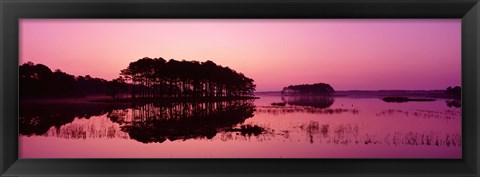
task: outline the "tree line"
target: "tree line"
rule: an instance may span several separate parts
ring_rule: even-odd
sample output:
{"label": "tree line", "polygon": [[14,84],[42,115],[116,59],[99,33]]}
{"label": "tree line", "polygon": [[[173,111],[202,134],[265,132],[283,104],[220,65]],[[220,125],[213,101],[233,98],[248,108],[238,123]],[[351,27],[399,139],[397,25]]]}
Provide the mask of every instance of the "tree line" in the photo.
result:
{"label": "tree line", "polygon": [[226,98],[231,97],[253,97],[255,88],[254,80],[230,68],[218,65],[211,61],[202,62],[194,61],[179,61],[172,59],[167,61],[162,58],[150,58],[146,57],[130,63],[127,68],[120,71],[120,76],[110,81],[99,78],[93,78],[89,75],[85,76],[74,76],[58,70],[53,71],[48,67],[42,64],[35,64],[31,62],[27,62],[19,67],[20,94],[21,98],[51,98],[74,97],[83,97],[87,95],[107,95],[111,96],[115,99],[120,97],[131,98],[181,98],[220,97]]}
{"label": "tree line", "polygon": [[[113,96],[129,91],[132,98],[151,98],[174,97],[179,97],[186,98],[191,97],[195,98],[200,97],[250,97],[254,95],[255,87],[254,80],[228,67],[223,67],[211,61],[202,62],[185,60],[179,61],[172,59],[168,61],[162,58],[150,58],[146,57],[130,63],[127,68],[121,70],[120,77],[112,81],[112,88],[117,88],[120,90],[114,92]],[[121,85],[127,83],[132,85],[130,90],[124,89]]]}
{"label": "tree line", "polygon": [[323,83],[316,83],[314,84],[309,84],[295,85],[291,85],[283,88],[281,92],[282,95],[310,95],[327,96],[331,95],[336,91],[329,84]]}
{"label": "tree line", "polygon": [[19,67],[19,90],[20,98],[53,98],[76,97],[83,97],[87,95],[104,95],[107,93],[106,80],[98,78],[94,78],[88,75],[84,76],[74,76],[66,73],[58,69],[53,71],[48,67],[42,64],[35,64],[32,62],[27,62]]}

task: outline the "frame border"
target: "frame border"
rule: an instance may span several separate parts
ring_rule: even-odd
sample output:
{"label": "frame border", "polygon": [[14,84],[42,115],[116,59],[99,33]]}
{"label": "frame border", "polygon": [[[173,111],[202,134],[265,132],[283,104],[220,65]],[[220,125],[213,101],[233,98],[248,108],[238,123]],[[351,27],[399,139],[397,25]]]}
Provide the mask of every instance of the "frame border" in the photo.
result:
{"label": "frame border", "polygon": [[[165,176],[326,176],[370,176],[479,176],[479,136],[480,64],[480,0],[312,0],[190,0],[96,0],[0,0],[0,119],[0,176],[108,176],[150,176],[154,175]],[[18,46],[19,18],[106,18],[110,19],[125,18],[219,18],[236,19],[241,18],[286,19],[345,18],[462,18],[462,143],[463,159],[18,159]]]}

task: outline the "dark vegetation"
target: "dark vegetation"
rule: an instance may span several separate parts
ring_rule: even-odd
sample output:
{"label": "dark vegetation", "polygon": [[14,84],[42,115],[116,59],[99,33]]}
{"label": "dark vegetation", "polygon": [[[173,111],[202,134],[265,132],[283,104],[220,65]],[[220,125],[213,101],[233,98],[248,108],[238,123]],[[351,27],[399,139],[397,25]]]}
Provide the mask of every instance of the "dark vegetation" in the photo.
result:
{"label": "dark vegetation", "polygon": [[[25,63],[19,67],[20,98],[22,99],[19,112],[20,135],[43,135],[54,126],[58,130],[61,126],[71,122],[76,118],[87,118],[107,114],[107,117],[121,125],[121,130],[128,133],[131,138],[144,143],[180,140],[195,138],[211,138],[219,132],[226,131],[239,124],[243,123],[245,119],[253,116],[254,106],[250,99],[254,97],[255,85],[252,79],[227,67],[223,67],[212,62],[184,61],[169,60],[168,62],[161,58],[144,58],[129,64],[126,69],[121,70],[120,77],[111,81],[89,76],[74,76],[58,70],[53,71],[43,64]],[[109,95],[114,99],[86,101],[82,100],[52,99],[50,98],[70,98],[85,97],[92,95]],[[124,114],[128,110],[132,110],[132,114]],[[250,128],[244,131],[250,132]]]}
{"label": "dark vegetation", "polygon": [[460,99],[461,97],[461,87],[457,86],[453,87],[448,87],[445,92],[446,95],[452,98],[456,99]]}
{"label": "dark vegetation", "polygon": [[78,97],[83,97],[87,95],[105,95],[107,92],[106,80],[98,78],[94,78],[88,75],[84,76],[73,76],[59,70],[52,71],[50,68],[42,64],[35,64],[31,62],[27,62],[19,67],[19,90],[20,98],[55,98]]}
{"label": "dark vegetation", "polygon": [[72,102],[56,101],[58,102],[50,101],[41,101],[41,104],[28,101],[21,101],[19,109],[19,134],[28,136],[35,135],[44,135],[52,127],[56,127],[58,128],[65,124],[73,122],[75,118],[84,118],[88,119],[93,116],[99,116],[117,109],[125,109],[132,105],[124,103],[112,104],[103,103],[81,102]]}
{"label": "dark vegetation", "polygon": [[281,92],[282,95],[310,95],[325,96],[329,96],[335,93],[335,91],[329,84],[323,83],[316,83],[314,84],[292,85],[283,88]]}
{"label": "dark vegetation", "polygon": [[367,145],[372,144],[382,144],[388,146],[442,146],[446,147],[455,146],[462,146],[462,139],[461,134],[455,133],[444,133],[446,134],[430,131],[432,132],[419,131],[394,131],[390,132],[385,136],[380,136],[377,134],[363,133],[362,130],[358,124],[341,124],[321,123],[317,121],[312,121],[297,127],[306,134],[310,143],[313,143],[318,140],[320,143],[349,145],[350,144],[363,144]]}
{"label": "dark vegetation", "polygon": [[452,99],[454,100],[447,100],[446,103],[448,107],[452,107],[459,108],[461,107],[461,100],[457,99]]}
{"label": "dark vegetation", "polygon": [[226,131],[229,132],[238,132],[243,136],[253,136],[251,135],[257,136],[265,132],[266,131],[265,128],[261,127],[257,125],[252,125],[249,124],[245,125],[241,125],[240,128],[232,128]]}
{"label": "dark vegetation", "polygon": [[248,118],[253,117],[254,107],[252,100],[234,100],[236,101],[220,102],[188,103],[178,103],[167,106],[156,105],[152,103],[134,107],[135,110],[133,114],[127,114],[120,116],[107,116],[112,120],[123,123],[121,127],[122,131],[127,132],[131,138],[143,143],[160,143],[170,139],[170,141],[205,138],[210,139],[214,137],[217,133],[222,132],[238,124],[242,124]]}
{"label": "dark vegetation", "polygon": [[274,102],[270,104],[273,106],[284,106],[287,104],[284,102]]}
{"label": "dark vegetation", "polygon": [[[452,107],[459,108],[461,107],[461,87],[457,86],[453,87],[449,87],[440,94],[432,95],[423,95],[425,96],[439,98],[444,98],[451,99],[445,101],[448,107]],[[418,101],[422,102],[427,101],[435,101],[435,99],[429,98],[411,98],[403,96],[388,96],[383,98],[383,101],[388,102],[402,103],[407,102],[414,101]]]}
{"label": "dark vegetation", "polygon": [[335,91],[329,84],[323,83],[316,83],[314,84],[291,85],[283,88],[281,92],[282,98],[282,102],[275,102],[270,104],[273,106],[283,106],[287,105],[298,106],[306,106],[318,108],[327,108],[331,106],[334,101],[332,97]]}
{"label": "dark vegetation", "polygon": [[[46,104],[38,104],[23,102],[21,104],[19,124],[20,134],[29,136],[34,135],[43,135],[53,127],[58,130],[64,125],[73,122],[75,118],[83,118],[88,119],[92,116],[106,115],[110,120],[120,125],[121,131],[128,133],[130,138],[143,143],[160,143],[168,140],[172,141],[179,140],[205,138],[209,139],[214,137],[217,133],[226,131],[252,117],[255,109],[252,100],[233,100],[235,101],[209,102],[169,103],[114,103],[68,102],[53,102]],[[247,127],[242,130],[242,135],[246,135],[257,134],[258,127]],[[80,134],[87,130],[76,128],[67,132],[74,134]]]}
{"label": "dark vegetation", "polygon": [[447,100],[446,103],[448,107],[452,107],[459,108],[461,107],[461,95],[462,97],[461,91],[461,87],[457,86],[453,87],[448,87],[445,92],[445,94],[452,100]]}
{"label": "dark vegetation", "polygon": [[59,70],[52,72],[50,68],[42,64],[36,64],[29,62],[24,64],[19,67],[20,77],[20,98],[60,98],[83,97],[90,95],[110,95],[114,100],[121,101],[139,100],[148,99],[150,102],[162,97],[166,100],[186,99],[184,100],[200,99],[206,101],[211,101],[218,98],[226,99],[241,98],[253,98],[256,85],[254,84],[254,80],[232,69],[218,65],[211,61],[202,62],[194,61],[179,61],[171,59],[168,62],[162,58],[148,58],[146,57],[130,63],[126,69],[121,70],[119,78],[108,81],[98,78],[93,78],[89,75],[85,76],[73,76]]}
{"label": "dark vegetation", "polygon": [[[162,58],[144,58],[130,63],[127,68],[121,71],[121,76],[114,83],[112,88],[122,88],[122,83],[131,83],[133,86],[129,93],[132,98],[163,98],[168,97],[181,98],[220,97],[253,97],[256,85],[253,82],[254,80],[243,75],[243,74],[229,68],[218,65],[211,61],[202,62],[194,61],[179,61],[171,59],[168,62]],[[112,90],[111,95],[114,96],[126,89]]]}

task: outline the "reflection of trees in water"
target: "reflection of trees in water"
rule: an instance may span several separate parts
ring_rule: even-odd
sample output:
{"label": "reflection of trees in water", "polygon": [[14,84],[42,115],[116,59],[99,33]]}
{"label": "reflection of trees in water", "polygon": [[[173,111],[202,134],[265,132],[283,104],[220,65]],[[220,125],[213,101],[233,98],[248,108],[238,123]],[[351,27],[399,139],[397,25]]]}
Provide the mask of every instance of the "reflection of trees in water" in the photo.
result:
{"label": "reflection of trees in water", "polygon": [[339,108],[335,109],[325,108],[318,108],[306,106],[288,106],[284,107],[274,106],[257,106],[256,109],[256,113],[264,113],[276,115],[282,114],[297,113],[319,114],[336,114],[347,113],[358,114],[359,111],[356,109],[343,109]]}
{"label": "reflection of trees in water", "polygon": [[141,105],[128,110],[130,113],[125,114],[121,117],[110,117],[111,119],[123,123],[122,130],[129,133],[131,138],[144,143],[155,142],[162,142],[166,140],[174,141],[180,139],[184,140],[194,138],[206,138],[210,139],[215,136],[218,132],[227,130],[238,124],[243,123],[246,118],[253,117],[254,107],[251,100],[243,100],[239,101],[219,102],[187,103],[181,103],[166,107],[162,106],[157,106],[153,103]]}
{"label": "reflection of trees in water", "polygon": [[331,106],[334,102],[334,98],[330,96],[282,96],[282,101],[288,104],[288,105],[297,106],[308,106],[316,108],[327,108]]}
{"label": "reflection of trees in water", "polygon": [[[349,112],[356,114],[356,110],[317,108],[305,106],[292,106],[280,107],[276,106],[254,107],[253,100],[238,100],[240,101],[217,102],[161,104],[157,103],[127,104],[113,104],[93,103],[83,104],[79,103],[61,104],[27,104],[21,105],[20,114],[20,135],[40,135],[74,139],[99,138],[131,138],[143,143],[205,138],[209,139],[215,136],[223,141],[249,141],[253,138],[258,141],[280,140],[285,141],[295,141],[302,138],[311,143],[339,144],[343,145],[356,144],[382,144],[395,146],[402,145],[437,146],[461,146],[461,134],[447,134],[438,132],[400,131],[382,134],[370,133],[362,129],[356,124],[345,124],[323,123],[316,121],[301,124],[285,129],[274,130],[267,125],[243,124],[246,119],[253,116],[255,110],[259,113],[285,114],[292,112],[301,112],[323,114],[333,114]],[[411,112],[407,113],[395,110],[387,110],[376,115],[379,116],[387,116],[391,114],[401,114],[416,115],[422,117],[452,119],[460,116],[462,112],[454,110],[439,112],[424,110],[416,110],[417,114]],[[101,116],[91,118],[91,116]],[[107,119],[102,115],[106,115]]]}
{"label": "reflection of trees in water", "polygon": [[446,103],[448,107],[462,108],[461,107],[461,100],[459,99],[454,99],[450,100],[446,100]]}
{"label": "reflection of trees in water", "polygon": [[263,127],[256,125],[246,124],[248,125],[242,125],[238,128],[232,128],[225,130],[228,132],[237,132],[241,134],[242,136],[246,136],[251,137],[252,135],[257,136],[265,132],[266,131]]}
{"label": "reflection of trees in water", "polygon": [[309,142],[313,143],[318,140],[320,143],[349,145],[350,144],[381,144],[397,146],[403,145],[422,146],[461,146],[462,140],[460,134],[454,133],[450,134],[430,131],[431,132],[401,131],[396,131],[388,133],[385,136],[373,133],[362,133],[363,129],[359,128],[358,124],[339,124],[337,125],[328,123],[322,124],[316,121],[311,121],[311,122],[302,124],[296,127],[306,134]]}
{"label": "reflection of trees in water", "polygon": [[425,110],[420,110],[409,111],[397,109],[386,109],[388,110],[381,111],[378,113],[376,113],[376,116],[383,117],[383,116],[388,117],[395,117],[391,115],[395,115],[396,114],[408,117],[416,117],[426,119],[448,119],[446,120],[452,119],[456,119],[461,117],[461,113],[460,111],[450,110],[441,111]]}
{"label": "reflection of trees in water", "polygon": [[28,136],[35,135],[43,135],[52,127],[59,127],[68,123],[73,122],[76,117],[84,118],[88,119],[92,116],[99,116],[115,109],[119,109],[128,107],[128,104],[109,104],[99,103],[77,102],[44,102],[40,104],[34,103],[21,103],[19,111],[19,134]]}
{"label": "reflection of trees in water", "polygon": [[[151,103],[114,105],[106,104],[98,104],[94,103],[90,104],[56,105],[32,104],[31,106],[23,105],[20,118],[20,133],[23,135],[41,135],[77,139],[106,137],[110,138],[114,137],[121,138],[129,137],[138,141],[146,143],[151,142],[162,142],[166,140],[171,140],[195,138],[211,138],[221,131],[232,130],[233,127],[244,122],[245,119],[253,116],[254,109],[253,100],[240,100],[236,101],[214,102],[178,103],[165,104]],[[244,127],[241,131],[249,135],[249,131],[253,131],[255,136],[259,134],[258,130],[264,130],[258,127]],[[105,115],[111,120],[97,119],[90,119],[91,116],[100,116]],[[119,130],[129,134],[124,136]],[[76,118],[86,118],[84,119],[74,119]]]}

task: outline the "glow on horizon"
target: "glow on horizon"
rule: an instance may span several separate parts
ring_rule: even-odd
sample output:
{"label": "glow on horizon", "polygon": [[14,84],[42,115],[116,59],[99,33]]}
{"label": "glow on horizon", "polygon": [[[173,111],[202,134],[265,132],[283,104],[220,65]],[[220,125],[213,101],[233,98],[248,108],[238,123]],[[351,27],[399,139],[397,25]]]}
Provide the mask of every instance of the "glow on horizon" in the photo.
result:
{"label": "glow on horizon", "polygon": [[118,77],[120,70],[126,68],[130,62],[146,57],[182,60],[195,60],[202,61],[211,60],[220,65],[229,67],[254,79],[257,86],[257,91],[275,91],[292,84],[308,84],[320,82],[330,83],[336,90],[424,90],[443,89],[461,84],[461,19],[398,19],[394,20],[362,19],[271,20],[238,20],[226,19],[222,20],[166,19],[149,20],[71,19],[21,19],[20,24],[20,64],[30,61],[47,65],[53,70],[58,69],[73,75],[89,75],[109,80]]}

